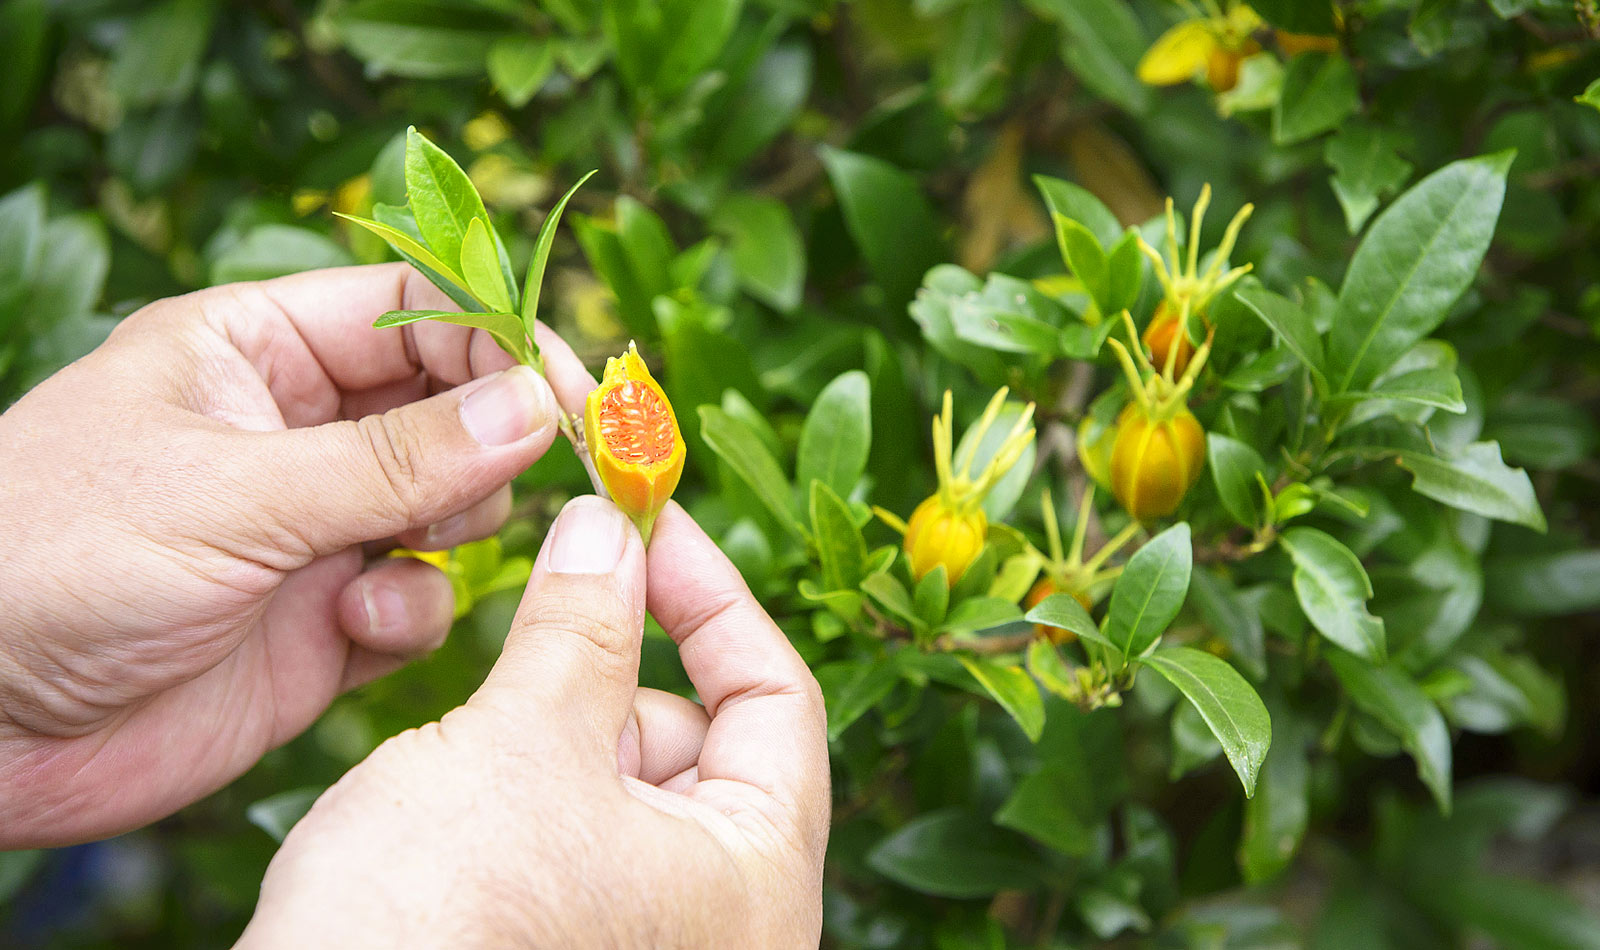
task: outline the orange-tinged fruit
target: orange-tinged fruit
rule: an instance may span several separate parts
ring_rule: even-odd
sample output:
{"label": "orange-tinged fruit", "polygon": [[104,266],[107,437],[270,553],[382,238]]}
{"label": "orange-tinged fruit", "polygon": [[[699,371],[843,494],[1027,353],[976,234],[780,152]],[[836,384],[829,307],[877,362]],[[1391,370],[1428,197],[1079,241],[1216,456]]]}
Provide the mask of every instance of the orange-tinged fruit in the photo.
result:
{"label": "orange-tinged fruit", "polygon": [[[1050,596],[1058,592],[1057,585],[1049,576],[1039,577],[1024,599],[1024,611],[1030,610]],[[1077,638],[1076,634],[1062,628],[1036,623],[1034,627],[1035,635],[1058,645],[1071,642]],[[1092,609],[1092,602],[1084,591],[1072,590],[1071,595],[1086,611]]]}
{"label": "orange-tinged fruit", "polygon": [[1142,341],[1150,355],[1151,362],[1158,371],[1165,372],[1170,351],[1175,348],[1176,352],[1171,354],[1172,361],[1172,373],[1174,377],[1183,375],[1195,353],[1195,347],[1181,327],[1177,318],[1169,314],[1165,302],[1159,304],[1153,318],[1142,336]]}
{"label": "orange-tinged fruit", "polygon": [[946,567],[948,583],[954,585],[983,549],[988,526],[987,519],[980,506],[974,505],[963,508],[950,508],[938,493],[924,500],[914,511],[908,523],[904,538],[904,548],[910,559],[913,576],[919,580],[940,564]]}
{"label": "orange-tinged fruit", "polygon": [[608,360],[601,384],[587,396],[584,421],[586,441],[599,476],[613,500],[638,526],[642,537],[647,543],[653,522],[678,484],[684,466],[685,450],[681,433],[669,400],[632,344],[625,354]]}
{"label": "orange-tinged fruit", "polygon": [[1135,403],[1129,405],[1119,417],[1111,464],[1112,491],[1133,519],[1143,521],[1172,514],[1200,475],[1205,460],[1205,433],[1194,415],[1183,406],[1164,418],[1153,420],[1142,405]]}
{"label": "orange-tinged fruit", "polygon": [[1237,85],[1242,61],[1260,51],[1259,45],[1252,40],[1246,42],[1239,47],[1231,49],[1220,45],[1213,47],[1209,54],[1206,67],[1207,81],[1214,91],[1221,93],[1230,91]]}

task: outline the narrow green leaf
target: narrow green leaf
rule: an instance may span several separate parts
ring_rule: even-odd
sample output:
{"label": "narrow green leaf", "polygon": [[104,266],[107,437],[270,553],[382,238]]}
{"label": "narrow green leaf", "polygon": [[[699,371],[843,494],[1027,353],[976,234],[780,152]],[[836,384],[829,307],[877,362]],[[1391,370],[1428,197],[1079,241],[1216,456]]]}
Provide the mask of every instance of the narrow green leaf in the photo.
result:
{"label": "narrow green leaf", "polygon": [[1334,172],[1330,179],[1330,185],[1344,212],[1349,233],[1356,234],[1379,205],[1380,200],[1402,185],[1414,170],[1412,164],[1399,156],[1394,147],[1395,135],[1387,130],[1365,123],[1355,122],[1346,124],[1328,140],[1324,153],[1325,161]]}
{"label": "narrow green leaf", "polygon": [[1192,551],[1189,525],[1180,522],[1159,534],[1143,545],[1127,563],[1113,590],[1104,635],[1127,660],[1143,654],[1157,642],[1180,610],[1188,591],[1192,562]]}
{"label": "narrow green leaf", "polygon": [[1259,770],[1272,742],[1272,724],[1267,709],[1249,683],[1228,663],[1208,653],[1188,647],[1162,647],[1141,661],[1173,684],[1195,706],[1222,746],[1225,754],[1239,777],[1247,797],[1253,796]]}
{"label": "narrow green leaf", "polygon": [[1110,315],[1106,309],[1110,298],[1110,279],[1109,264],[1104,250],[1091,232],[1084,225],[1058,214],[1054,220],[1058,245],[1063,258],[1069,269],[1080,281],[1101,312]]}
{"label": "narrow green leaf", "polygon": [[1397,359],[1442,322],[1452,304],[1473,281],[1491,239],[1505,193],[1505,181],[1515,153],[1505,152],[1451,163],[1406,192],[1381,214],[1355,252],[1342,286],[1327,355],[1337,392],[1365,388]]}
{"label": "narrow green leaf", "polygon": [[[836,688],[824,690],[829,742],[836,741],[854,722],[884,699],[900,680],[900,665],[892,655],[869,661],[848,661],[827,665],[844,667],[851,671],[849,678]],[[828,666],[817,669],[818,681],[822,682],[827,678]]]}
{"label": "narrow green leaf", "polygon": [[1530,480],[1523,469],[1510,467],[1503,461],[1498,443],[1490,441],[1472,443],[1453,456],[1446,458],[1409,451],[1399,453],[1399,463],[1414,475],[1413,490],[1442,503],[1489,518],[1526,526],[1540,532],[1547,530],[1547,524]]}
{"label": "narrow green leaf", "polygon": [[391,311],[381,316],[374,324],[375,328],[392,328],[424,320],[432,320],[485,330],[490,333],[501,347],[520,362],[528,362],[529,350],[521,322],[513,313],[465,313],[450,311],[415,310],[411,311]]}
{"label": "narrow green leaf", "polygon": [[1263,288],[1249,287],[1237,291],[1236,297],[1274,331],[1284,344],[1312,373],[1325,390],[1326,386],[1325,364],[1322,341],[1309,314],[1288,299]]}
{"label": "narrow green leaf", "polygon": [[948,574],[945,565],[940,564],[926,574],[917,584],[913,594],[914,611],[921,621],[931,628],[938,628],[946,619],[950,597]]}
{"label": "narrow green leaf", "polygon": [[1331,641],[1359,656],[1374,662],[1382,662],[1386,656],[1386,640],[1383,620],[1367,612],[1366,602],[1373,594],[1371,583],[1359,559],[1348,547],[1324,532],[1313,528],[1295,527],[1284,532],[1278,541],[1294,561],[1293,587],[1302,609],[1315,628]]}
{"label": "narrow green leaf", "polygon": [[467,282],[468,289],[495,312],[506,313],[514,309],[500,269],[498,253],[483,219],[474,218],[469,224],[461,246],[461,271]]}
{"label": "narrow green leaf", "polygon": [[821,481],[839,495],[847,497],[855,487],[866,467],[871,443],[871,404],[870,383],[866,373],[853,369],[835,378],[819,394],[808,413],[799,438],[796,462],[796,482],[807,486],[813,479]]}
{"label": "narrow green leaf", "polygon": [[336,212],[336,216],[358,225],[382,238],[401,255],[452,283],[461,292],[468,293],[465,279],[455,266],[445,264],[430,250],[402,231],[390,225],[376,221]]}
{"label": "narrow green leaf", "polygon": [[1416,760],[1419,775],[1444,813],[1450,812],[1452,755],[1449,731],[1440,712],[1419,686],[1398,669],[1387,666],[1374,666],[1351,654],[1330,649],[1327,659],[1353,702],[1400,738],[1402,745]]}
{"label": "narrow green leaf", "polygon": [[1021,666],[1006,665],[990,659],[961,655],[960,662],[978,682],[1012,717],[1031,741],[1037,741],[1044,727],[1045,717],[1043,702],[1037,687],[1032,678]]}
{"label": "narrow green leaf", "polygon": [[805,540],[805,531],[798,521],[794,510],[792,490],[777,462],[755,433],[746,425],[730,416],[717,406],[703,404],[697,408],[701,419],[701,434],[708,446],[730,466],[747,484],[783,527],[801,540]]}
{"label": "narrow green leaf", "polygon": [[1503,556],[1488,560],[1484,572],[1489,600],[1498,607],[1519,614],[1538,616],[1573,614],[1600,609],[1600,548]]}
{"label": "narrow green leaf", "polygon": [[810,516],[824,586],[827,591],[842,591],[856,588],[864,576],[867,550],[861,530],[852,518],[849,507],[824,481],[810,480]]}
{"label": "narrow green leaf", "polygon": [[541,226],[536,239],[534,251],[527,270],[521,304],[521,314],[530,339],[534,337],[534,326],[538,315],[537,308],[541,293],[542,283],[557,228],[567,204],[576,192],[598,170],[591,170],[579,179],[550,210]]}

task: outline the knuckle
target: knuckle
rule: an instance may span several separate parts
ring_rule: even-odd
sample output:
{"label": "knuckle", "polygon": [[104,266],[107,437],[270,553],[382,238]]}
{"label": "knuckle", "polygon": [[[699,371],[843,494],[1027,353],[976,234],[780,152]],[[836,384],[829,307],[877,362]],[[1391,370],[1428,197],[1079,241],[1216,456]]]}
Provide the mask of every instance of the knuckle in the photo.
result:
{"label": "knuckle", "polygon": [[422,439],[415,426],[404,413],[392,412],[365,417],[355,423],[362,444],[369,453],[378,477],[374,481],[374,488],[383,492],[385,501],[406,521],[413,524],[422,521],[422,495],[417,486],[424,469],[421,454]]}
{"label": "knuckle", "polygon": [[633,664],[632,634],[616,619],[582,609],[578,603],[542,604],[529,626],[536,640],[561,643],[587,654],[584,659],[605,673],[621,673]]}

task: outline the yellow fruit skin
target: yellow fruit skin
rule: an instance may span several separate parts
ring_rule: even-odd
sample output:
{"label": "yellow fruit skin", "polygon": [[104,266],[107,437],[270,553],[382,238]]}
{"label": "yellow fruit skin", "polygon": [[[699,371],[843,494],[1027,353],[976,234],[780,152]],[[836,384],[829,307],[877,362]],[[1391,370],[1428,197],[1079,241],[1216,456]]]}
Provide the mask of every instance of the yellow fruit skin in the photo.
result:
{"label": "yellow fruit skin", "polygon": [[1169,419],[1153,423],[1139,404],[1131,404],[1120,414],[1111,459],[1112,491],[1131,517],[1143,521],[1172,514],[1199,476],[1205,459],[1205,434],[1194,415],[1186,409],[1181,409]]}
{"label": "yellow fruit skin", "polygon": [[910,559],[913,576],[919,580],[941,563],[945,566],[949,584],[954,585],[983,549],[988,525],[986,517],[980,507],[968,512],[951,510],[937,494],[924,500],[914,511],[908,523],[904,541],[904,548]]}
{"label": "yellow fruit skin", "polygon": [[1173,357],[1173,378],[1181,377],[1187,368],[1195,352],[1195,347],[1182,331],[1176,318],[1168,314],[1165,301],[1158,308],[1141,338],[1149,353],[1151,361],[1158,372],[1165,372],[1169,349],[1176,347],[1176,352]]}
{"label": "yellow fruit skin", "polygon": [[[1039,578],[1024,599],[1024,610],[1030,610],[1050,596],[1058,592],[1053,580],[1047,576]],[[1034,627],[1036,636],[1058,645],[1071,642],[1077,639],[1077,634],[1062,628],[1036,623]],[[1086,594],[1081,591],[1071,591],[1071,595],[1086,611],[1092,609],[1092,603]]]}
{"label": "yellow fruit skin", "polygon": [[[639,525],[641,533],[647,536],[651,525],[677,486],[684,467],[685,449],[680,429],[666,395],[636,351],[631,347],[622,357],[609,359],[600,385],[589,394],[586,402],[584,424],[586,443],[602,482],[618,507]],[[667,457],[651,463],[632,462],[617,458],[607,447],[600,430],[600,407],[607,392],[628,382],[643,384],[651,390],[664,408],[671,423],[673,446]]]}

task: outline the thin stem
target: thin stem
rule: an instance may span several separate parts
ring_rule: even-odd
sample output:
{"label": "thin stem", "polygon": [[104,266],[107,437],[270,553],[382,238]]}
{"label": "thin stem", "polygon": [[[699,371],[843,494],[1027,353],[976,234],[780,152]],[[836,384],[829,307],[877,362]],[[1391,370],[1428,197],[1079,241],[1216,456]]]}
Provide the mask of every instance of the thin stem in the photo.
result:
{"label": "thin stem", "polygon": [[1211,189],[1208,182],[1202,186],[1200,195],[1194,206],[1190,223],[1189,247],[1187,249],[1187,263],[1186,274],[1193,279],[1198,273],[1198,260],[1201,228],[1204,216],[1211,200]]}
{"label": "thin stem", "polygon": [[1102,565],[1142,529],[1141,524],[1136,521],[1130,523],[1102,547],[1085,566],[1091,572],[1098,571]]}
{"label": "thin stem", "polygon": [[1060,534],[1059,525],[1050,489],[1047,485],[1041,491],[1041,510],[1046,530],[1048,545],[1052,562],[1059,563],[1063,560],[1062,540]]}
{"label": "thin stem", "polygon": [[1094,487],[1092,483],[1085,491],[1079,507],[1078,518],[1074,528],[1069,564],[1075,566],[1081,564],[1087,533],[1087,529],[1092,512],[1092,506],[1094,494]]}

